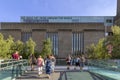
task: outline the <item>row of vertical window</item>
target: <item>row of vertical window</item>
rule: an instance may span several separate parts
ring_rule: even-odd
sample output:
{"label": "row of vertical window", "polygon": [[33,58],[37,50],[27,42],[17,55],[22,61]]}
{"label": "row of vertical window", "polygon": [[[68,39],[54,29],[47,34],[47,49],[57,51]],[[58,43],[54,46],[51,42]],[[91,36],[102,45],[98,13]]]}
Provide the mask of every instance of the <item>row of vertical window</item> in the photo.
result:
{"label": "row of vertical window", "polygon": [[47,33],[46,36],[46,38],[50,38],[50,39],[52,43],[52,50],[54,54],[54,55],[58,55],[58,33]]}
{"label": "row of vertical window", "polygon": [[[83,52],[83,43],[84,45],[83,40],[84,38],[82,37],[84,37],[82,32],[73,32],[72,35],[72,54],[78,54]],[[52,43],[52,50],[54,54],[54,55],[58,55],[58,45],[59,47],[58,42],[58,33],[56,32],[50,32],[46,33],[46,38],[50,38]],[[21,36],[22,41],[24,42],[28,41],[31,36],[32,38],[32,32],[23,32]]]}
{"label": "row of vertical window", "polygon": [[83,43],[84,45],[83,40],[83,33],[81,32],[76,33],[78,32],[76,32],[72,34],[72,54],[78,54],[83,53]]}

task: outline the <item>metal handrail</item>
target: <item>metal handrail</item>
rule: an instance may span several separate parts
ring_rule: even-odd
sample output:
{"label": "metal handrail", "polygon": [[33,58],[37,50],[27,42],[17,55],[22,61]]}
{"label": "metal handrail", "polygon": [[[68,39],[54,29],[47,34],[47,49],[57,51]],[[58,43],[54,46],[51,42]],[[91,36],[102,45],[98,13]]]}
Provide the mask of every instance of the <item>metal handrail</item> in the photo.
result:
{"label": "metal handrail", "polygon": [[[13,80],[17,77],[18,77],[26,72],[28,64],[28,60],[24,59],[20,60],[13,60],[9,59],[11,60],[6,60],[1,63],[0,66],[0,71],[3,72],[7,73],[7,69],[8,71],[9,69],[10,75],[7,75],[12,78],[8,80]],[[3,75],[5,75],[4,73]],[[4,76],[4,78],[5,78],[5,77]],[[0,77],[0,79],[1,79],[1,78]]]}
{"label": "metal handrail", "polygon": [[[22,60],[11,60],[11,62],[9,61],[10,62],[5,62],[0,64],[0,69],[5,69],[3,68],[11,67],[17,65],[19,65],[22,61],[22,63],[26,60],[24,59]],[[27,62],[26,61],[26,63],[27,63]],[[9,65],[10,64],[12,65]]]}
{"label": "metal handrail", "polygon": [[109,61],[109,60],[88,60],[88,66],[90,66],[90,65],[98,67],[108,69],[106,68],[111,69],[119,69],[119,65],[115,62],[110,61],[112,62]]}

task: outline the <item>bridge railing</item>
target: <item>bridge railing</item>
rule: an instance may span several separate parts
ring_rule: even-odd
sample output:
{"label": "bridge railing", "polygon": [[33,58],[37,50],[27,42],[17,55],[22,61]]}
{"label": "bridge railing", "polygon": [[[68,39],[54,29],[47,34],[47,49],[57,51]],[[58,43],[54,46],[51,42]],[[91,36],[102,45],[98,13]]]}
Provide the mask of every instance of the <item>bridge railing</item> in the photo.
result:
{"label": "bridge railing", "polygon": [[[120,75],[120,60],[88,60],[88,71],[89,71],[96,74],[104,76],[106,79],[107,80],[119,80],[117,78],[119,77],[120,78],[118,75],[119,73]],[[115,76],[117,77],[112,77]],[[112,75],[114,76],[111,76]]]}
{"label": "bridge railing", "polygon": [[16,80],[14,79],[20,76],[26,72],[27,70],[28,62],[29,61],[25,59],[19,60],[15,60],[12,59],[8,60],[2,60],[0,63],[0,80]]}
{"label": "bridge railing", "polygon": [[88,60],[88,67],[94,67],[92,66],[104,69],[116,71],[120,71],[120,60]]}

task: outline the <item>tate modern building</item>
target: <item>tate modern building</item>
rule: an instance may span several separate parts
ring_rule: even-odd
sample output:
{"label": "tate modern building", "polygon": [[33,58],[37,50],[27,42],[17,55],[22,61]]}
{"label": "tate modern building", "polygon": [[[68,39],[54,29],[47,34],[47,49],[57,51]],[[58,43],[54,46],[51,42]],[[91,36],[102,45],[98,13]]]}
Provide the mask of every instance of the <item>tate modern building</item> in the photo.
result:
{"label": "tate modern building", "polygon": [[40,51],[41,51],[43,46],[42,45],[44,39],[50,38],[52,42],[52,47],[53,53],[54,55],[59,57],[60,58],[65,58],[68,54],[85,53],[86,49],[89,45],[93,43],[96,44],[99,40],[100,39],[106,37],[104,36],[109,36],[112,34],[111,27],[111,26],[116,25],[120,25],[120,0],[118,0],[117,3],[117,15],[115,16],[21,16],[20,18],[20,22],[1,22],[0,25],[0,33],[2,33],[5,37],[6,39],[10,34],[16,40],[21,40],[24,42],[25,42],[31,37],[36,43],[37,44],[36,49]]}

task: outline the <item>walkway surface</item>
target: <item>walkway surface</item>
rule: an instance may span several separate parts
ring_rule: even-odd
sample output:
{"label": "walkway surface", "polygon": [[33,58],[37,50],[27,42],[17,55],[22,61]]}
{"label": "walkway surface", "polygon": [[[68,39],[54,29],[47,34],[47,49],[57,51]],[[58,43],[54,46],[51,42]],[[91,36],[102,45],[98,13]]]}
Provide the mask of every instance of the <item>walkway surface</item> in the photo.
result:
{"label": "walkway surface", "polygon": [[[74,70],[74,67],[71,67],[69,71],[68,69],[67,71],[66,66],[56,66],[55,68],[55,72],[51,74],[49,79],[48,79],[46,74],[44,73],[39,76],[38,77],[37,66],[34,71],[30,71],[30,69],[29,71],[30,67],[28,67],[28,72],[27,72],[23,75],[22,76],[17,78],[16,80],[93,80],[93,79],[89,73],[85,71],[80,72],[79,68],[76,70]],[[86,67],[83,69],[85,70],[88,68]]]}

